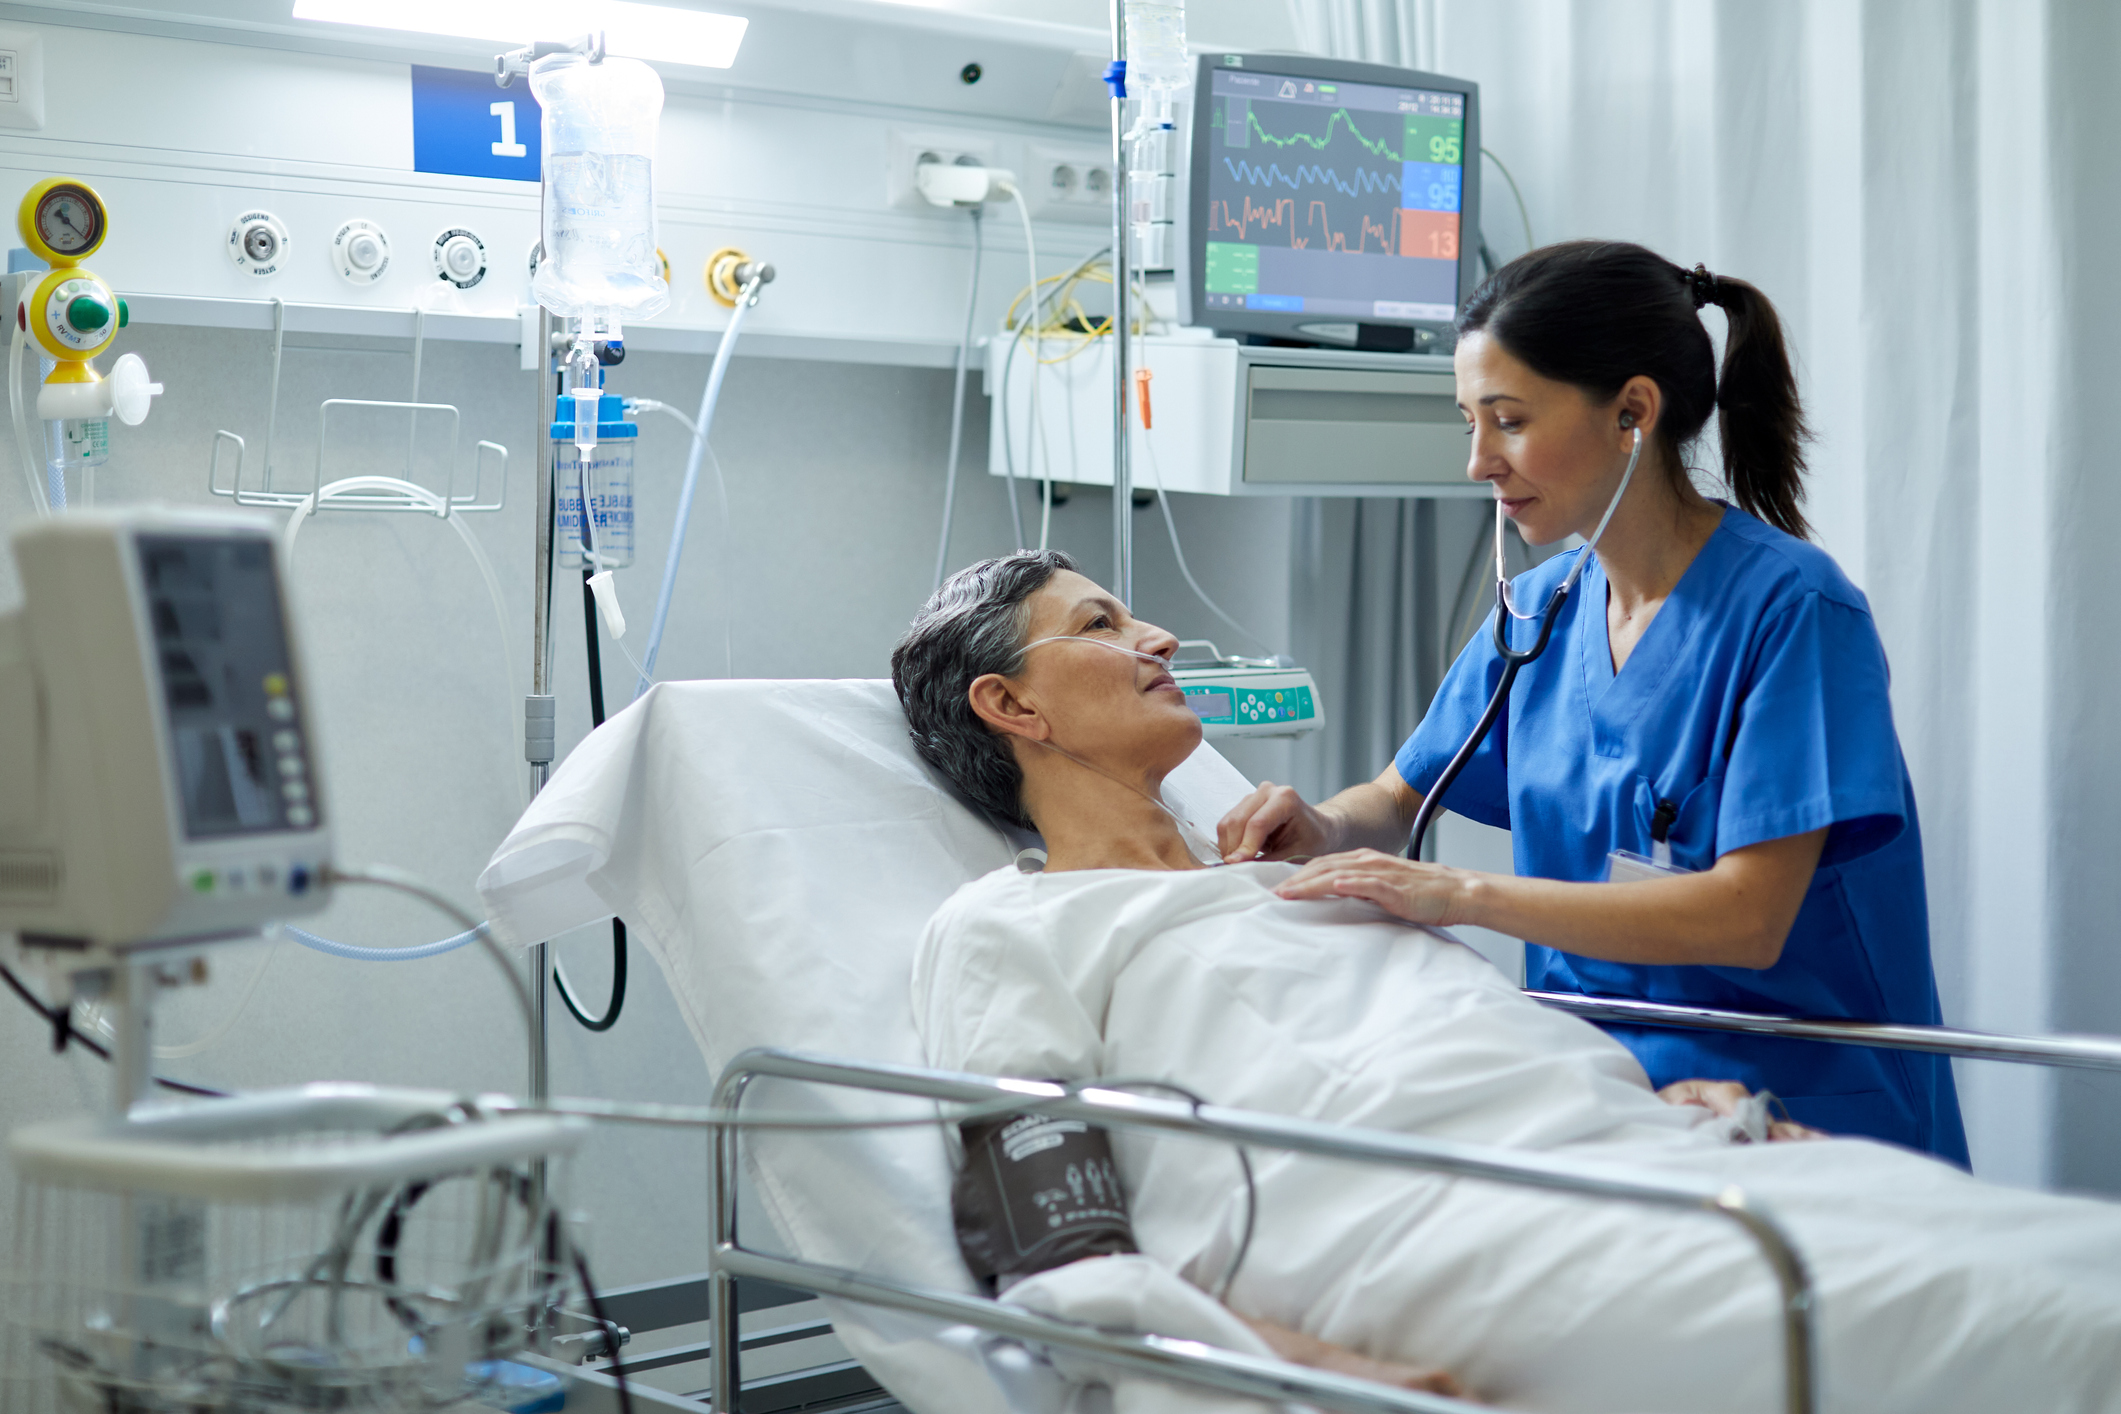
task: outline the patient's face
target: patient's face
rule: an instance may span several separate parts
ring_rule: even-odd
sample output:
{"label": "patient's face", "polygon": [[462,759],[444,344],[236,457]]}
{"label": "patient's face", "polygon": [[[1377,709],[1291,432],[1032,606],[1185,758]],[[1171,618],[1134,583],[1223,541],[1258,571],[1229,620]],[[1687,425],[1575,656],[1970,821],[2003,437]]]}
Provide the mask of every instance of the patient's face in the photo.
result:
{"label": "patient's face", "polygon": [[[1054,745],[1117,771],[1149,773],[1157,778],[1189,757],[1201,739],[1200,721],[1166,667],[1179,642],[1169,632],[1131,616],[1115,598],[1081,574],[1062,570],[1030,598],[1026,643],[1062,636],[1093,640],[1046,643],[1030,652],[1014,681],[1036,701],[1052,729]],[[1110,644],[1155,659],[1149,661],[1099,645]]]}

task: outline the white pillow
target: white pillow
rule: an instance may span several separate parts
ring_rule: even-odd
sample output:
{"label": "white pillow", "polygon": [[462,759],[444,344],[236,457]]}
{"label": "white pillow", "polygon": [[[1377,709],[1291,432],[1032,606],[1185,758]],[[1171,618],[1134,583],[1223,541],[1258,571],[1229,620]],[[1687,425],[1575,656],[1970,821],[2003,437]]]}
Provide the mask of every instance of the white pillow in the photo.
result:
{"label": "white pillow", "polygon": [[[868,680],[680,682],[656,687],[577,746],[499,848],[478,884],[499,938],[523,946],[617,913],[657,960],[711,1071],[755,1045],[812,1050],[875,1062],[923,1064],[908,993],[913,953],[930,915],[961,884],[1011,862],[1019,843],[961,801],[917,759],[889,682]],[[940,1129],[916,1128],[829,1135],[760,1134],[746,1144],[764,1214],[794,1256],[966,1294],[974,1289],[958,1255],[949,1212],[950,1163]],[[834,1320],[849,1348],[907,1405],[951,1411],[1007,1407],[974,1359],[921,1339],[933,1325],[835,1303]],[[1211,829],[1248,782],[1206,744],[1165,786],[1172,808]],[[761,1081],[748,1103],[778,1111],[800,1107],[863,1115],[910,1102]]]}

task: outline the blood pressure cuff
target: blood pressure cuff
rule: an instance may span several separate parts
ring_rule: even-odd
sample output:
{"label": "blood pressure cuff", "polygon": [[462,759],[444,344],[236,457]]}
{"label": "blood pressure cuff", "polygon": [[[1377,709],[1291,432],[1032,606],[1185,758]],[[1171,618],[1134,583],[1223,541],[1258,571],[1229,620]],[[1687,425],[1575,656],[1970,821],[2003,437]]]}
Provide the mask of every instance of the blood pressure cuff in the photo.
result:
{"label": "blood pressure cuff", "polygon": [[1081,1121],[1026,1114],[960,1125],[966,1159],[953,1185],[952,1208],[959,1249],[974,1278],[992,1295],[1029,1276],[1089,1257],[1137,1252],[1124,1195],[1119,1184],[1107,1133]]}

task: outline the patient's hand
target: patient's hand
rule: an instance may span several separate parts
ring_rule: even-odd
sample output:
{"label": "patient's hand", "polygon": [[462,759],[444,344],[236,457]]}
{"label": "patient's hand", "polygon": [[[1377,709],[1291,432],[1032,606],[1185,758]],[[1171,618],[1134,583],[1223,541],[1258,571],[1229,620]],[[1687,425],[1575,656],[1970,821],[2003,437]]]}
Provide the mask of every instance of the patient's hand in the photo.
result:
{"label": "patient's hand", "polygon": [[1357,1352],[1269,1322],[1240,1316],[1280,1358],[1298,1364],[1396,1387],[1461,1398],[1467,1397],[1458,1383],[1449,1373],[1395,1362],[1372,1359]]}
{"label": "patient's hand", "polygon": [[[1659,1098],[1673,1105],[1698,1105],[1721,1117],[1732,1117],[1740,1103],[1751,1097],[1751,1092],[1739,1082],[1690,1079],[1673,1083],[1658,1091]],[[1767,1138],[1770,1142],[1817,1140],[1831,1137],[1825,1132],[1787,1120],[1770,1121]]]}

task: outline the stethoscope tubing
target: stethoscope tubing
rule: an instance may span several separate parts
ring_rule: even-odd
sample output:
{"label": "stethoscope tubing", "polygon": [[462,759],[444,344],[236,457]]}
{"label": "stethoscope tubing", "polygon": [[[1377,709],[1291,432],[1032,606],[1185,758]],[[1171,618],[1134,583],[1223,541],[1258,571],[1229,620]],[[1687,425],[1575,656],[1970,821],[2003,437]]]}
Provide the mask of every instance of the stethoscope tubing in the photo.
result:
{"label": "stethoscope tubing", "polygon": [[1638,426],[1624,475],[1581,555],[1538,615],[1539,629],[1531,647],[1517,650],[1509,642],[1508,625],[1512,617],[1528,619],[1535,616],[1518,614],[1511,603],[1503,556],[1503,510],[1499,500],[1496,506],[1496,607],[1492,630],[1497,651],[1503,663],[1502,675],[1478,722],[1425,796],[1413,826],[1405,857],[1418,861],[1428,828],[1439,813],[1447,791],[1503,713],[1519,669],[1539,658],[1546,650],[1564,604],[1587,565],[1630,484],[1643,450],[1643,432]]}

